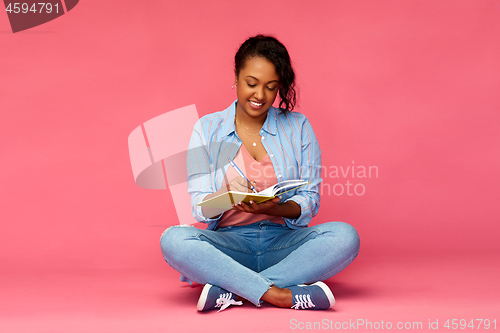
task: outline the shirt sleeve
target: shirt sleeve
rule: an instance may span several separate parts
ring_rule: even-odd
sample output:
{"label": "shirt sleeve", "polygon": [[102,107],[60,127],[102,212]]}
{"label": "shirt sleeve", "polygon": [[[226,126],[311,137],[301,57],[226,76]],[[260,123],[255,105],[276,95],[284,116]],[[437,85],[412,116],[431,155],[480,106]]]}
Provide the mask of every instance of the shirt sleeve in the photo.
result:
{"label": "shirt sleeve", "polygon": [[297,203],[301,209],[301,215],[296,219],[291,219],[285,218],[286,224],[296,227],[304,227],[308,225],[312,218],[317,214],[320,203],[320,185],[322,181],[321,174],[321,152],[318,141],[309,121],[305,117],[305,121],[301,125],[301,149],[298,157],[300,168],[300,179],[310,182],[309,184],[298,188],[294,195],[284,202],[291,200]]}
{"label": "shirt sleeve", "polygon": [[187,157],[187,174],[188,192],[191,198],[192,214],[196,221],[207,223],[213,223],[219,220],[222,214],[215,218],[208,218],[203,215],[201,207],[196,205],[202,202],[205,196],[216,191],[215,177],[213,165],[209,152],[209,147],[206,136],[204,135],[201,121],[199,120],[195,125],[191,137]]}

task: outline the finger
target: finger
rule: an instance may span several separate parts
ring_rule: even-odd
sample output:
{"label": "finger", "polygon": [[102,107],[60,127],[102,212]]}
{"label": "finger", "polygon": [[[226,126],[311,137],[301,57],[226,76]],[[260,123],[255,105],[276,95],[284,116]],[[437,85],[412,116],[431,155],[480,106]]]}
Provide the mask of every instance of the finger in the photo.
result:
{"label": "finger", "polygon": [[251,180],[248,182],[246,182],[246,185],[250,191],[251,190],[253,189],[251,188],[256,186],[256,184],[255,180]]}
{"label": "finger", "polygon": [[253,201],[251,201],[249,202],[251,207],[255,210],[258,210],[259,208],[259,206]]}
{"label": "finger", "polygon": [[237,188],[239,189],[246,188],[248,183],[243,177],[236,177],[231,181],[230,186],[233,188]]}
{"label": "finger", "polygon": [[239,188],[239,192],[241,192],[248,193],[249,191],[248,185],[246,184],[244,185],[243,185]]}
{"label": "finger", "polygon": [[246,190],[249,192],[253,192],[253,190],[254,186],[255,186],[253,181],[249,181],[251,182],[246,182]]}
{"label": "finger", "polygon": [[237,204],[234,209],[234,210],[242,212],[244,212],[244,211],[241,206],[240,208]]}
{"label": "finger", "polygon": [[239,202],[238,205],[239,209],[244,212],[251,212],[251,210],[249,206],[245,203],[243,202]]}
{"label": "finger", "polygon": [[235,191],[242,192],[250,192],[251,188],[251,186],[249,182],[242,178],[237,180],[233,183],[233,187]]}
{"label": "finger", "polygon": [[235,183],[232,187],[232,188],[234,191],[243,192],[248,192],[248,182],[244,181],[244,183],[236,182]]}

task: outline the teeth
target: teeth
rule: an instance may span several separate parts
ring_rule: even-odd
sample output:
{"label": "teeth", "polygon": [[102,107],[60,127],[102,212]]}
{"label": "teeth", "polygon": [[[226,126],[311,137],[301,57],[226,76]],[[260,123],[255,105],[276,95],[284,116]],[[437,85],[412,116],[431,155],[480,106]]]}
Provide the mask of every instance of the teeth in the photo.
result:
{"label": "teeth", "polygon": [[249,101],[250,103],[256,106],[261,106],[265,103],[259,103],[251,101]]}

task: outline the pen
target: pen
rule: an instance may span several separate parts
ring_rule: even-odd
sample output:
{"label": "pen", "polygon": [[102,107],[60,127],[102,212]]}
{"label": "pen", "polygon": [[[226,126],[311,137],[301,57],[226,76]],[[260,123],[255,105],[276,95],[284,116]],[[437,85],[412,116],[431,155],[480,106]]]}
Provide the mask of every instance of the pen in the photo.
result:
{"label": "pen", "polygon": [[242,177],[251,185],[251,189],[252,189],[254,193],[258,193],[253,185],[247,178],[239,168],[233,161],[229,161],[230,165],[236,170],[238,174]]}

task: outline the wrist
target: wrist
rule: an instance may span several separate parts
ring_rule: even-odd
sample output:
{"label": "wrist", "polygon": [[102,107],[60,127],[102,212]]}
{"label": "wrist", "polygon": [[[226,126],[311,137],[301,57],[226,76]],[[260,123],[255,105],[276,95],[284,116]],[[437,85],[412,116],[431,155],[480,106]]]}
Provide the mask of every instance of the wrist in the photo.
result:
{"label": "wrist", "polygon": [[277,216],[291,219],[295,219],[299,218],[301,213],[301,209],[300,207],[296,202],[292,201],[286,201],[288,202],[279,203],[269,209],[269,211],[265,214],[272,216]]}

